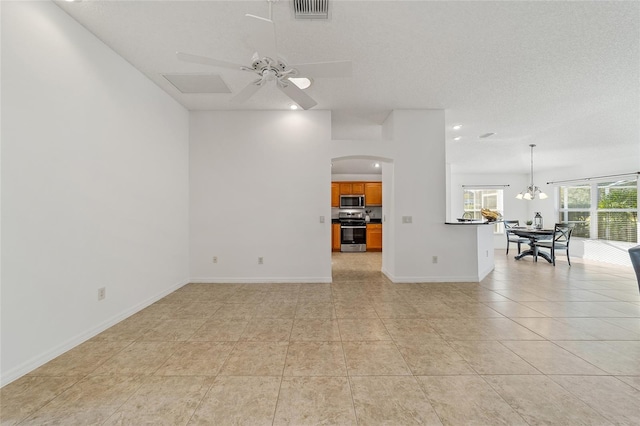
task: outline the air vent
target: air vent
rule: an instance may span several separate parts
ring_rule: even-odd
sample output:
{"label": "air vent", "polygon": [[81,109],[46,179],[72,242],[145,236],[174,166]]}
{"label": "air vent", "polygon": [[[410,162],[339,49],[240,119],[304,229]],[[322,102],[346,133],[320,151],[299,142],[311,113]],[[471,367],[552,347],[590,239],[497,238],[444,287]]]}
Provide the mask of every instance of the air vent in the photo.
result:
{"label": "air vent", "polygon": [[293,0],[293,6],[296,19],[328,19],[328,8],[329,0]]}

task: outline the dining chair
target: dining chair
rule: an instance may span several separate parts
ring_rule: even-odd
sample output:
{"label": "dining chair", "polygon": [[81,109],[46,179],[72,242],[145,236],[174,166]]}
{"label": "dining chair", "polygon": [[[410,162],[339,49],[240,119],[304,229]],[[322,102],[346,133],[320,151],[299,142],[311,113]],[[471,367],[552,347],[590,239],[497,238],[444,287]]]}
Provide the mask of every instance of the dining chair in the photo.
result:
{"label": "dining chair", "polygon": [[640,245],[633,247],[628,250],[633,267],[637,278],[639,290],[640,292]]}
{"label": "dining chair", "polygon": [[505,233],[507,241],[506,253],[508,256],[509,248],[511,243],[516,243],[518,248],[518,254],[522,253],[521,252],[521,243],[528,243],[531,241],[527,238],[524,238],[511,233],[509,229],[513,227],[519,226],[519,220],[504,220],[503,222],[505,229]]}
{"label": "dining chair", "polygon": [[555,251],[566,251],[569,266],[571,266],[569,254],[569,246],[570,240],[575,224],[571,223],[555,223],[553,238],[548,240],[540,240],[535,242],[536,249],[542,248],[546,248],[550,250],[550,256],[555,267],[556,259]]}

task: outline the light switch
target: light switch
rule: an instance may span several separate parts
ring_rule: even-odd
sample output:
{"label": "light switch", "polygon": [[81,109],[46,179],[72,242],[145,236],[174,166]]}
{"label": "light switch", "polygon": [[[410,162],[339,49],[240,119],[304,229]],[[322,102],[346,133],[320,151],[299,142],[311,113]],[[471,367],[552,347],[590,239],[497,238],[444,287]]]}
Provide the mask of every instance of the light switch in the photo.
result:
{"label": "light switch", "polygon": [[320,223],[325,223],[325,218],[324,216],[320,216]]}
{"label": "light switch", "polygon": [[402,223],[407,224],[411,224],[412,222],[412,216],[402,216]]}

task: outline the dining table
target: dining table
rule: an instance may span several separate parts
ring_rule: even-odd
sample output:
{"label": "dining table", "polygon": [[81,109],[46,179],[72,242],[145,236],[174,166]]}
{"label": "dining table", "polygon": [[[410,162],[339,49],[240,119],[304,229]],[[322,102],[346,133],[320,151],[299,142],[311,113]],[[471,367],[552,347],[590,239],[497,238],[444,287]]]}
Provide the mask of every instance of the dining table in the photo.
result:
{"label": "dining table", "polygon": [[514,258],[519,260],[526,256],[533,256],[535,262],[539,255],[550,263],[552,263],[552,259],[547,253],[538,251],[538,248],[535,243],[540,240],[548,240],[553,238],[555,231],[554,229],[534,229],[523,227],[512,227],[506,231],[520,237],[529,239],[529,250],[523,251]]}

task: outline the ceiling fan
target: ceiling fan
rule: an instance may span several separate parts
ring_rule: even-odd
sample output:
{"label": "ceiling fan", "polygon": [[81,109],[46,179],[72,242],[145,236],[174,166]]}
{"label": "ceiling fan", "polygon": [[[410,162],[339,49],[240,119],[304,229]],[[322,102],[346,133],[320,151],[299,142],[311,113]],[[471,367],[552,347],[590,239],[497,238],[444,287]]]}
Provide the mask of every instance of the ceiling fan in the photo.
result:
{"label": "ceiling fan", "polygon": [[[251,82],[232,98],[230,102],[238,104],[247,100],[259,90],[270,82],[275,82],[276,87],[302,108],[306,110],[315,106],[318,103],[292,82],[289,78],[310,77],[317,78],[350,77],[352,69],[351,61],[326,62],[289,65],[278,55],[276,42],[275,25],[272,19],[265,18],[249,14],[244,15],[251,19],[256,35],[256,51],[253,55],[251,65],[246,66],[212,58],[180,52],[176,52],[177,58],[183,61],[202,64],[254,73],[259,77]],[[270,2],[269,14],[271,18],[271,2]]]}

